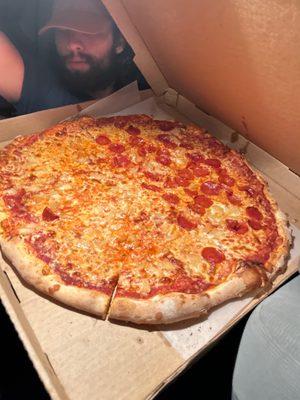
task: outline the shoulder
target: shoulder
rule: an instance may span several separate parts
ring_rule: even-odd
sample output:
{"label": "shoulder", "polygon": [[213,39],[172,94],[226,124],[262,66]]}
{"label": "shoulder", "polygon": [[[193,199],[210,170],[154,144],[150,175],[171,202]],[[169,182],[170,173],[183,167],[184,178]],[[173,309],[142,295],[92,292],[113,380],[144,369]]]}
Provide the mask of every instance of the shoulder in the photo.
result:
{"label": "shoulder", "polygon": [[10,40],[5,33],[0,31],[0,75],[2,79],[0,81],[0,95],[10,102],[14,102],[18,100],[21,94],[22,87],[24,74],[24,65],[23,60],[19,52]]}

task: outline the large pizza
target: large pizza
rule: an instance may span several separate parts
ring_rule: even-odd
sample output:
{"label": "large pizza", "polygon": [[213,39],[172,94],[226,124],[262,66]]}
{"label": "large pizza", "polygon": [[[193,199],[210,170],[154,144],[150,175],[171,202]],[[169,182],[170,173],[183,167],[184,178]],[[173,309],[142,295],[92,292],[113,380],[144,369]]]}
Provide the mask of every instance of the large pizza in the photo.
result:
{"label": "large pizza", "polygon": [[289,245],[289,237],[285,218],[270,195],[265,182],[247,163],[242,155],[230,149],[199,127],[178,122],[156,120],[144,115],[98,118],[84,117],[61,123],[41,133],[28,136],[20,136],[0,152],[0,242],[3,253],[12,263],[23,278],[37,289],[64,303],[100,316],[140,323],[168,323],[202,315],[210,308],[227,300],[266,287],[276,275],[284,270],[284,261]]}

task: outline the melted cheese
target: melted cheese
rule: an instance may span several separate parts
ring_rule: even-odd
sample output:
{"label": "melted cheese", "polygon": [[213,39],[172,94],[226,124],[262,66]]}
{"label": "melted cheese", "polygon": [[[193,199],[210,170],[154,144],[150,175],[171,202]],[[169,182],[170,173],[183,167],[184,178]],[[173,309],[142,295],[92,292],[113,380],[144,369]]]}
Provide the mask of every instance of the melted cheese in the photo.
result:
{"label": "melted cheese", "polygon": [[[38,219],[37,225],[24,221],[18,227],[18,235],[25,240],[34,233],[54,233],[49,242],[55,248],[53,265],[62,265],[71,277],[81,277],[92,284],[113,279],[121,274],[119,283],[124,290],[132,289],[146,295],[165,278],[173,279],[177,275],[202,278],[208,282],[219,279],[217,272],[219,266],[213,267],[202,257],[201,252],[204,247],[213,247],[224,252],[226,259],[222,268],[230,273],[233,269],[229,266],[255,252],[266,241],[265,232],[251,230],[241,236],[226,229],[226,218],[246,223],[245,208],[250,203],[246,193],[238,190],[236,184],[232,189],[242,200],[243,207],[233,205],[228,201],[224,189],[218,196],[211,196],[213,204],[205,210],[204,215],[196,214],[187,207],[193,200],[181,187],[165,188],[163,184],[167,177],[174,177],[178,169],[183,169],[188,161],[185,148],[168,149],[172,163],[170,167],[158,163],[154,152],[141,156],[129,143],[130,135],[125,131],[110,125],[99,127],[91,126],[82,129],[72,123],[64,125],[69,133],[65,136],[55,136],[56,130],[51,130],[30,146],[21,148],[22,162],[12,155],[0,172],[14,172],[12,179],[14,190],[25,189],[24,208]],[[124,155],[131,161],[129,166],[117,168],[112,163],[117,154],[109,150],[109,145],[99,145],[96,141],[97,135],[106,135],[112,142],[125,145]],[[211,166],[206,166],[210,172],[209,176],[199,177],[190,182],[189,189],[200,192],[201,183],[210,180],[218,183],[218,172]],[[144,142],[165,150],[165,146],[156,139],[157,130],[146,125],[140,136]],[[201,141],[198,145],[194,136],[200,133],[194,128],[189,128],[191,143],[208,158],[213,156]],[[186,230],[179,226],[176,219],[179,212],[197,224],[196,229]],[[173,207],[161,197],[164,192],[178,195],[179,203]],[[42,216],[46,207],[60,218],[46,222]],[[7,218],[8,212],[4,202],[0,200],[0,222]],[[144,175],[143,171],[160,174],[160,181],[152,181]],[[175,143],[182,136],[188,141],[188,135],[177,129],[173,133]],[[157,192],[141,187],[142,182],[159,187]],[[10,188],[2,190],[2,197],[12,192]],[[176,259],[173,263],[165,256],[169,254]],[[225,157],[224,164],[230,167],[230,159]],[[238,173],[233,169],[233,177],[238,180]]]}

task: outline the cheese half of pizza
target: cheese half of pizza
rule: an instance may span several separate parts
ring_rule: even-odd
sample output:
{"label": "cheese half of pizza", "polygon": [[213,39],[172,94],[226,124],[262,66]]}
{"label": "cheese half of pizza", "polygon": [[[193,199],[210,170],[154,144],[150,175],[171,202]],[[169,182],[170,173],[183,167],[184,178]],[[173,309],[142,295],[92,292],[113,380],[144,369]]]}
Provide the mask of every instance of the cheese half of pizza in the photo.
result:
{"label": "cheese half of pizza", "polygon": [[96,119],[84,117],[61,123],[41,133],[28,136],[20,136],[0,152],[0,242],[2,251],[24,279],[37,289],[64,303],[100,316],[140,323],[169,323],[202,315],[210,308],[225,301],[268,286],[274,277],[284,270],[284,262],[289,246],[289,235],[285,218],[270,195],[265,182],[247,163],[242,155],[230,149],[199,127],[176,122],[155,120],[145,114]]}

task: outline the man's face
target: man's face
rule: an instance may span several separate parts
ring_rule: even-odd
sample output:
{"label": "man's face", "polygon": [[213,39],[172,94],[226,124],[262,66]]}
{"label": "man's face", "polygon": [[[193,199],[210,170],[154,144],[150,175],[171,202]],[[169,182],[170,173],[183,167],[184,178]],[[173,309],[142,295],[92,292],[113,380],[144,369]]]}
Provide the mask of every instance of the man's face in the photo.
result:
{"label": "man's face", "polygon": [[94,34],[88,34],[68,29],[55,29],[55,43],[59,59],[59,63],[64,77],[68,84],[74,87],[74,91],[87,91],[104,89],[111,84],[115,73],[115,60],[117,50],[115,46],[112,25],[109,20],[107,23],[102,24],[100,33]]}

